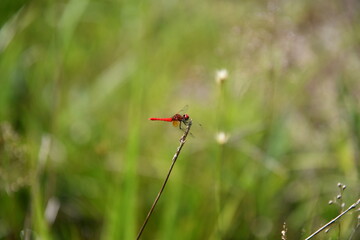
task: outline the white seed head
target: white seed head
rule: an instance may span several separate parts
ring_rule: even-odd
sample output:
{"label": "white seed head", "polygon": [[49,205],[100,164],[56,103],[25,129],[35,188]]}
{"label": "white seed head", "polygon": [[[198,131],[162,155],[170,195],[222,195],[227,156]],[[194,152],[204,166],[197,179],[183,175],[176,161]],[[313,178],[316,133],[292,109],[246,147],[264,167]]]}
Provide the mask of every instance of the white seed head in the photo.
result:
{"label": "white seed head", "polygon": [[216,73],[216,81],[218,84],[222,84],[223,83],[227,80],[228,76],[228,72],[227,69],[219,69],[221,70],[217,70]]}
{"label": "white seed head", "polygon": [[228,139],[229,139],[229,135],[224,132],[221,132],[217,133],[216,137],[216,141],[220,144],[222,145],[223,144],[227,143]]}

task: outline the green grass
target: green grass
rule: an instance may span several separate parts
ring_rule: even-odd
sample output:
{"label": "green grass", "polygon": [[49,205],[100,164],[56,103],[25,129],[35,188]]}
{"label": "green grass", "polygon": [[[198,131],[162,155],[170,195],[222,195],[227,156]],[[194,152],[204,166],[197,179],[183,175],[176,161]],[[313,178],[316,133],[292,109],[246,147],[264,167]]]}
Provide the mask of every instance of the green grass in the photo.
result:
{"label": "green grass", "polygon": [[[148,117],[169,117],[188,103],[188,113],[194,121],[192,131],[195,136],[188,139],[176,164],[167,186],[143,234],[143,239],[279,239],[285,221],[288,239],[302,239],[338,214],[339,207],[326,204],[338,194],[336,184],[340,182],[347,185],[343,198],[348,207],[359,198],[360,139],[359,81],[360,61],[358,52],[359,38],[359,7],[357,3],[310,1],[155,1],[30,1],[1,2],[0,17],[0,239],[19,239],[25,232],[44,239],[134,239],[166,175],[181,134],[169,124],[148,121]],[[341,229],[334,227],[323,237],[348,239],[356,223],[354,213],[341,221]],[[45,211],[51,199],[56,199],[60,205],[54,223],[45,218]],[[215,82],[215,72],[223,67],[229,71],[229,77],[221,86]],[[219,144],[214,136],[223,130],[229,138],[225,144]]]}

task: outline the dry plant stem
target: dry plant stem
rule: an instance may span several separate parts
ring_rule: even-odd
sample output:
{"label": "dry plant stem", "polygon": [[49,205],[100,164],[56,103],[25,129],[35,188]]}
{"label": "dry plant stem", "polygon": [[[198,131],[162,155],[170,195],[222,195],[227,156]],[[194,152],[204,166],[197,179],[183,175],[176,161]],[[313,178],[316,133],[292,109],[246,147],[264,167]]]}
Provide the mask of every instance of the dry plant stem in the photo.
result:
{"label": "dry plant stem", "polygon": [[180,144],[176,152],[173,157],[171,165],[167,175],[161,188],[152,206],[149,211],[147,216],[140,230],[136,239],[140,239],[142,233],[154,209],[165,187],[173,168],[182,148],[184,145],[186,141],[186,139],[189,133],[192,123],[191,119],[187,124],[186,130],[185,131],[183,135],[180,139]]}
{"label": "dry plant stem", "polygon": [[360,199],[358,199],[357,202],[356,202],[353,204],[347,209],[336,217],[326,224],[320,228],[312,234],[307,238],[304,240],[308,240],[310,239],[328,227],[332,224],[334,223],[344,215],[351,210],[357,207],[360,203]]}

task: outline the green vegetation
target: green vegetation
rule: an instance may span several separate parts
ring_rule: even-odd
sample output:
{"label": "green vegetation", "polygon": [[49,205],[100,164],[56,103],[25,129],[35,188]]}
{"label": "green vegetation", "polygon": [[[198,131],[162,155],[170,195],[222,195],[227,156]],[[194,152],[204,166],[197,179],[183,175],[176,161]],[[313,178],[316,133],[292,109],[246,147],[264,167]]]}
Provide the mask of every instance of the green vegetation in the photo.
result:
{"label": "green vegetation", "polygon": [[[48,1],[4,0],[0,5],[0,239],[89,239],[134,239],[165,177],[182,133],[167,123],[147,121],[148,117],[170,117],[184,106],[189,105],[188,113],[195,123],[191,130],[194,136],[188,138],[164,192],[143,234],[142,239],[280,239],[285,221],[287,239],[303,239],[359,199],[360,147],[360,34],[360,5],[355,1],[321,1],[315,0],[293,1],[201,1],[118,1],[72,0]],[[349,239],[357,224],[358,212],[344,216],[327,232],[320,233],[320,239]],[[338,181],[348,186],[340,194],[345,206],[327,204],[339,194]],[[227,68],[228,74],[222,83],[216,82],[216,72]]]}

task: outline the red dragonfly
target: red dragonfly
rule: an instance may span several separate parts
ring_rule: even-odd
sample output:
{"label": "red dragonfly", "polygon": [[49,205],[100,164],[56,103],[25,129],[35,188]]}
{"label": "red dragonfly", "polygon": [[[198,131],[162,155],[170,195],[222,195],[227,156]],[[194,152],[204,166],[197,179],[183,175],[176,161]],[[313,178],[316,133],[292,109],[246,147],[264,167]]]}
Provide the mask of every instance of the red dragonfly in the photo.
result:
{"label": "red dragonfly", "polygon": [[[184,114],[182,115],[178,113],[168,118],[149,118],[149,120],[156,121],[161,121],[172,122],[172,123],[174,127],[178,127],[183,130],[181,126],[182,122],[185,125],[187,125],[190,120],[190,118],[188,114]],[[184,111],[183,109],[182,111]]]}

